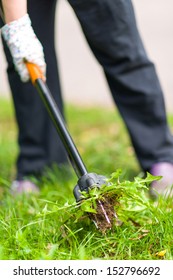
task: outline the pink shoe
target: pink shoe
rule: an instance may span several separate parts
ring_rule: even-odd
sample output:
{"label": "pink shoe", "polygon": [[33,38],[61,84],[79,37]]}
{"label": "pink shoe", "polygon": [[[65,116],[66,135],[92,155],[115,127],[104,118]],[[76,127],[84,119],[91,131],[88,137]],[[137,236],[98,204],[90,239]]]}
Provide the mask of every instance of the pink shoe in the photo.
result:
{"label": "pink shoe", "polygon": [[39,193],[39,189],[35,184],[28,180],[15,180],[14,182],[13,180],[10,190],[12,195],[25,194],[32,194],[30,193],[34,194],[35,192],[35,194]]}
{"label": "pink shoe", "polygon": [[154,181],[152,183],[149,191],[152,198],[157,199],[159,195],[161,195],[167,197],[172,197],[173,195],[173,163],[161,162],[159,163],[154,164],[150,171],[151,174],[155,176],[162,176],[162,178],[160,180]]}

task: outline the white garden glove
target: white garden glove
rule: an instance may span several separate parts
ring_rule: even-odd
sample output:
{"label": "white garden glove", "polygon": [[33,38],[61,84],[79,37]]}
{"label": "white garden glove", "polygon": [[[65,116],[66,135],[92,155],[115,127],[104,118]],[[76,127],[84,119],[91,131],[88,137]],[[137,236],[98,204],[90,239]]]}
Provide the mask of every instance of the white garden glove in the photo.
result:
{"label": "white garden glove", "polygon": [[23,82],[27,82],[30,79],[28,71],[25,65],[24,60],[31,62],[39,66],[39,67],[44,75],[45,75],[46,70],[46,66],[44,58],[43,48],[41,44],[37,38],[31,25],[31,21],[28,14],[26,14],[21,18],[17,20],[11,22],[2,27],[1,31],[4,38],[8,46],[12,56],[15,67],[20,76],[20,77]]}

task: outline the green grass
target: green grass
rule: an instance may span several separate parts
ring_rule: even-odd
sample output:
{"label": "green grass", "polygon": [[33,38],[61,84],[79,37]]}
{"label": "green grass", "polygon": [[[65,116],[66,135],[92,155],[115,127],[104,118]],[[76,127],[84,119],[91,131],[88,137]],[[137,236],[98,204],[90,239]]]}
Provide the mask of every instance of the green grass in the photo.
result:
{"label": "green grass", "polygon": [[[112,179],[112,187],[117,194],[119,203],[115,209],[119,218],[123,222],[121,226],[114,226],[112,230],[103,234],[97,230],[94,225],[75,203],[72,192],[77,180],[72,170],[70,175],[66,176],[65,170],[60,172],[55,166],[53,170],[48,170],[46,175],[38,182],[41,190],[40,195],[27,197],[21,196],[14,199],[9,192],[10,184],[15,175],[15,162],[18,151],[16,140],[17,136],[17,130],[13,115],[13,107],[9,100],[0,99],[0,106],[0,207],[0,259],[45,259],[49,260],[56,259],[66,260],[73,259],[115,259],[124,260],[143,259],[147,260],[156,259],[173,260],[173,238],[172,234],[173,218],[172,202],[161,199],[157,203],[153,203],[147,196],[146,187],[149,183],[141,178],[140,169],[137,162],[125,128],[120,117],[116,111],[93,108],[82,108],[67,106],[66,111],[70,131],[79,150],[90,172],[95,172],[109,176],[119,168],[123,171],[118,177],[116,172]],[[173,125],[173,117],[169,115],[169,121],[171,128]],[[158,256],[160,251],[164,251],[163,256]]]}

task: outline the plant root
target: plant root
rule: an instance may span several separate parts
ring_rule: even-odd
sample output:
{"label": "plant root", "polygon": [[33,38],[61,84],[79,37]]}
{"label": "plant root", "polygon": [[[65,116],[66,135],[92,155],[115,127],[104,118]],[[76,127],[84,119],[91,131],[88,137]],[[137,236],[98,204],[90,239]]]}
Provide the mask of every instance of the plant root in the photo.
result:
{"label": "plant root", "polygon": [[93,221],[96,227],[97,228],[103,233],[104,233],[108,230],[111,230],[113,226],[115,223],[120,225],[119,222],[117,215],[114,209],[115,205],[117,205],[116,197],[115,196],[111,197],[110,195],[104,195],[101,199],[96,201],[96,208],[95,206],[96,213],[88,213],[89,218]]}

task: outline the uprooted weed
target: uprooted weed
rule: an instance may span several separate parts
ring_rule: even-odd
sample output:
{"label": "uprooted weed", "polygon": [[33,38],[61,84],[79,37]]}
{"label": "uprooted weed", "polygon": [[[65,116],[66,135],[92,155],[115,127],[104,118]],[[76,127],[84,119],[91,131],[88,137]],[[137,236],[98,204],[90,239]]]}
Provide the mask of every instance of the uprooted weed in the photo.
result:
{"label": "uprooted weed", "polygon": [[[150,224],[158,223],[160,214],[159,210],[153,202],[149,199],[148,194],[148,188],[150,183],[154,180],[158,180],[162,177],[155,177],[148,173],[145,179],[139,177],[135,177],[133,181],[120,181],[121,170],[118,169],[115,173],[113,173],[110,179],[107,179],[107,183],[100,188],[93,188],[87,193],[82,193],[84,198],[81,204],[71,206],[70,211],[74,221],[77,225],[82,220],[90,218],[91,222],[94,221],[99,230],[104,234],[108,231],[115,231],[117,226],[121,226],[122,224],[126,224],[130,221],[133,225],[144,226]],[[110,221],[111,221],[111,225],[108,224],[102,212],[103,212],[99,205],[100,201],[105,210]]]}

